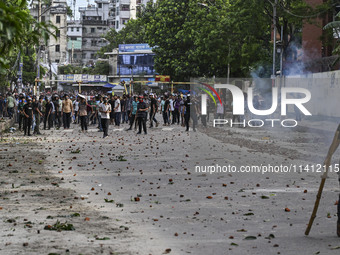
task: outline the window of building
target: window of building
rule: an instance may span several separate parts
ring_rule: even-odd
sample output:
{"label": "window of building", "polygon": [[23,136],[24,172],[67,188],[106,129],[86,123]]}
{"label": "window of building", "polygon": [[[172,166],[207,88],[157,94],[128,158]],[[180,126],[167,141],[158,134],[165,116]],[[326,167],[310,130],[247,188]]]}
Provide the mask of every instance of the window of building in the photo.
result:
{"label": "window of building", "polygon": [[106,28],[103,28],[103,31],[106,31]]}
{"label": "window of building", "polygon": [[71,32],[75,31],[74,30],[73,26],[71,29]]}
{"label": "window of building", "polygon": [[60,16],[56,16],[56,23],[61,23],[61,19]]}
{"label": "window of building", "polygon": [[119,29],[119,22],[116,22],[116,29]]}
{"label": "window of building", "polygon": [[70,37],[70,40],[74,41],[77,40],[77,37]]}
{"label": "window of building", "polygon": [[77,59],[77,54],[73,54],[73,58],[76,59]]}
{"label": "window of building", "polygon": [[95,54],[93,52],[91,55],[91,59],[95,59]]}
{"label": "window of building", "polygon": [[96,46],[97,45],[97,41],[96,40],[92,40],[91,42],[91,46]]}
{"label": "window of building", "polygon": [[95,28],[91,28],[91,33],[95,33]]}
{"label": "window of building", "polygon": [[44,22],[45,22],[45,16],[41,16],[41,21]]}
{"label": "window of building", "polygon": [[55,45],[55,50],[56,52],[60,52],[60,45]]}
{"label": "window of building", "polygon": [[102,8],[102,3],[98,3],[98,8]]}
{"label": "window of building", "polygon": [[121,23],[124,24],[125,24],[130,20],[128,19],[122,19]]}
{"label": "window of building", "polygon": [[98,30],[102,30],[102,27],[97,27]]}
{"label": "window of building", "polygon": [[82,55],[82,59],[86,59],[86,53],[83,53]]}
{"label": "window of building", "polygon": [[121,5],[121,11],[129,11],[130,10],[130,6],[128,5]]}
{"label": "window of building", "polygon": [[57,59],[56,58],[55,63],[59,63],[60,61],[61,60]]}
{"label": "window of building", "polygon": [[79,26],[78,28],[77,26],[77,32],[81,31],[80,30]]}
{"label": "window of building", "polygon": [[60,38],[60,30],[57,30],[56,33],[56,37],[59,38]]}
{"label": "window of building", "polygon": [[83,33],[87,33],[87,29],[85,28],[83,28]]}

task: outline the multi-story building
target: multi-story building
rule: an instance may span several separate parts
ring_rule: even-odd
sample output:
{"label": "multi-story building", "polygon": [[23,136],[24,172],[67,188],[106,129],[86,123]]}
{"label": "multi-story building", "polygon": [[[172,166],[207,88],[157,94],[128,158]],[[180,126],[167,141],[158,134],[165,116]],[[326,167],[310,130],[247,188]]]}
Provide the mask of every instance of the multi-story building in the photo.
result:
{"label": "multi-story building", "polygon": [[109,0],[95,0],[95,5],[89,5],[86,7],[79,7],[80,17],[80,23],[82,26],[82,63],[85,64],[90,65],[96,62],[97,58],[96,54],[101,48],[107,44],[106,40],[102,37],[108,32],[109,28]]}
{"label": "multi-story building", "polygon": [[138,12],[139,12],[142,5],[146,5],[149,1],[153,1],[151,0],[110,0],[110,6],[109,4],[110,12],[110,25],[116,29],[116,31],[120,31],[130,19],[136,19],[137,17]]}
{"label": "multi-story building", "polygon": [[67,23],[67,34],[68,40],[67,45],[68,59],[68,63],[73,64],[82,64],[82,24],[78,21],[73,20],[69,20]]}
{"label": "multi-story building", "polygon": [[65,63],[67,59],[67,0],[51,0],[49,5],[42,1],[33,1],[30,10],[32,16],[41,21],[49,22],[57,28],[53,31],[50,31],[55,35],[49,37],[48,43],[41,42],[40,50],[42,63],[46,63],[53,64]]}

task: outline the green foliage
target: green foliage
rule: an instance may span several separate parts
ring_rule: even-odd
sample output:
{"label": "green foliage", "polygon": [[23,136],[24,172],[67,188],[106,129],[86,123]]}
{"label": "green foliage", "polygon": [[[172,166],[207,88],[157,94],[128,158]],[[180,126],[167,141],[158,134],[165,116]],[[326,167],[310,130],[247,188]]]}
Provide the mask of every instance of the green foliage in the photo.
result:
{"label": "green foliage", "polygon": [[109,69],[110,67],[108,61],[97,61],[93,67],[85,67],[85,68],[78,66],[71,65],[71,64],[63,66],[59,66],[58,69],[58,73],[61,74],[81,74],[100,75],[109,75]]}
{"label": "green foliage", "polygon": [[[331,35],[332,40],[334,41],[334,35],[338,36],[337,37],[336,42],[334,46],[333,53],[335,55],[340,55],[340,12],[339,12],[336,17],[336,20],[327,24],[324,28],[324,29],[329,31]],[[338,57],[333,64],[333,65],[337,63],[340,59],[340,57]]]}
{"label": "green foliage", "polygon": [[67,6],[67,16],[70,18],[74,17],[73,16],[73,12],[70,6]]}
{"label": "green foliage", "polygon": [[[104,56],[104,52],[108,52],[117,47],[122,43],[147,43],[154,48],[155,55],[155,71],[164,75],[170,75],[172,80],[188,80],[192,77],[226,77],[229,64],[231,69],[231,77],[248,77],[252,71],[257,70],[261,76],[270,76],[270,64],[272,60],[272,43],[273,1],[266,0],[262,1],[254,0],[184,0],[180,1],[172,0],[162,0],[155,3],[151,0],[138,16],[138,20],[130,20],[120,32],[112,30],[106,35],[109,45],[101,49],[99,55]],[[325,14],[330,8],[331,0],[314,8],[308,5],[305,0],[280,0],[277,9],[277,28],[279,35],[283,26],[283,36],[282,41],[284,52],[284,58],[288,58],[291,53],[290,47],[301,47],[301,30],[304,22],[313,22],[313,18]]]}
{"label": "green foliage", "polygon": [[[39,40],[44,40],[46,42],[51,34],[50,31],[55,28],[51,25],[43,22],[39,23],[31,16],[27,6],[28,1],[24,0],[0,0],[0,86],[8,86],[9,82],[17,80],[16,75],[18,68],[20,52],[23,52],[24,48],[28,45],[32,47],[39,45]],[[31,81],[33,76],[31,70],[24,70],[23,78]],[[25,67],[28,68],[33,65],[33,61],[29,61],[30,63]]]}

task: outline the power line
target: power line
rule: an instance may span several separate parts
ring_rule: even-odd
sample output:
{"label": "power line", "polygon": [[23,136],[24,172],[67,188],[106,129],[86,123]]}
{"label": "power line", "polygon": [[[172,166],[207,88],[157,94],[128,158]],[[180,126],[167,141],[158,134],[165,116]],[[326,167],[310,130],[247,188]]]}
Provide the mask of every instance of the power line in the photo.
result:
{"label": "power line", "polygon": [[[321,14],[328,12],[328,11],[337,5],[337,3],[333,3],[328,9],[320,11],[314,14],[305,16],[296,14],[293,13],[282,5],[282,3],[279,3],[280,7],[287,13],[295,17],[307,19],[308,18],[314,18]],[[266,0],[273,5],[275,4],[269,0]]]}

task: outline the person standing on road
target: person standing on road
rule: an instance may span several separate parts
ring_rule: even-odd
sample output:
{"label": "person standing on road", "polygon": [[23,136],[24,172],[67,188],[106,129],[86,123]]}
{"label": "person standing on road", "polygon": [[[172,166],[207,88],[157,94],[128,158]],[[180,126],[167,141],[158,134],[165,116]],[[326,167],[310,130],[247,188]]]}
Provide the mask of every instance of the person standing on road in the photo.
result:
{"label": "person standing on road", "polygon": [[124,124],[126,120],[126,116],[127,112],[126,107],[126,101],[127,103],[126,95],[123,95],[123,98],[121,100],[121,123]]}
{"label": "person standing on road", "polygon": [[24,96],[21,93],[20,95],[18,105],[18,119],[19,131],[21,131],[23,127],[23,123],[25,118],[25,116],[23,112],[23,109],[26,103],[25,100]]}
{"label": "person standing on road", "polygon": [[12,119],[13,118],[15,103],[15,101],[11,93],[8,93],[6,105],[7,112],[9,119]]}
{"label": "person standing on road", "polygon": [[53,102],[55,111],[55,115],[54,126],[59,130],[61,126],[61,108],[59,100],[59,96],[55,94],[54,99],[52,102]]}
{"label": "person standing on road", "polygon": [[[132,108],[131,112],[129,118],[130,116],[130,126],[128,130],[131,130],[133,125],[135,122],[136,118],[136,114],[138,106],[138,100],[137,96],[135,96],[131,106]],[[135,125],[135,130],[136,128],[136,123]]]}
{"label": "person standing on road", "polygon": [[131,109],[132,105],[132,99],[130,95],[128,95],[126,101],[126,115],[125,122],[130,124],[129,120],[130,120]]}
{"label": "person standing on road", "polygon": [[70,100],[68,95],[65,95],[65,98],[63,102],[62,103],[62,109],[63,119],[64,129],[69,129],[70,127],[71,119],[71,115],[73,112],[73,105],[71,100]]}
{"label": "person standing on road", "polygon": [[86,132],[87,130],[87,103],[85,98],[83,96],[79,104],[79,115],[81,126],[82,132]]}
{"label": "person standing on road", "polygon": [[143,127],[144,133],[147,134],[146,123],[147,114],[148,108],[147,104],[143,101],[143,96],[140,96],[139,98],[139,102],[137,108],[137,119],[139,127],[139,132],[136,134],[141,134],[142,129],[142,125]]}
{"label": "person standing on road", "polygon": [[170,125],[169,118],[169,114],[168,114],[170,106],[170,102],[167,96],[165,96],[164,104],[163,113],[164,126]]}
{"label": "person standing on road", "polygon": [[190,117],[193,121],[193,131],[196,132],[197,118],[197,111],[196,106],[193,100],[193,103],[190,98],[190,94],[188,94],[187,97],[187,99],[184,104],[185,108],[185,117],[186,131],[189,131],[189,125]]}
{"label": "person standing on road", "polygon": [[24,114],[24,126],[23,124],[24,131],[24,135],[25,137],[27,133],[28,136],[31,136],[30,131],[31,131],[31,127],[33,122],[33,110],[32,99],[30,98],[28,98],[27,103],[24,105],[22,113]]}
{"label": "person standing on road", "polygon": [[170,102],[169,107],[170,105],[169,111],[170,109],[169,114],[169,124],[173,124],[175,123],[174,112],[174,95],[171,95],[169,101]]}
{"label": "person standing on road", "polygon": [[174,105],[174,110],[175,124],[177,121],[177,125],[179,125],[180,121],[180,113],[181,101],[181,97],[178,95],[175,100]]}
{"label": "person standing on road", "polygon": [[41,135],[40,130],[40,126],[41,118],[43,115],[42,111],[41,113],[42,108],[42,104],[43,98],[44,97],[40,96],[38,101],[34,102],[33,105],[33,110],[35,118],[36,124],[34,128],[34,134]]}
{"label": "person standing on road", "polygon": [[77,123],[79,124],[78,116],[79,106],[79,97],[78,97],[74,100],[73,104],[74,114],[74,119],[73,117],[74,121],[74,124],[78,124]]}
{"label": "person standing on road", "polygon": [[46,98],[45,112],[44,121],[44,130],[46,130],[46,125],[48,122],[48,129],[50,130],[53,125],[54,116],[55,112],[54,105],[52,102],[51,98]]}
{"label": "person standing on road", "polygon": [[109,124],[110,118],[110,114],[112,110],[111,108],[111,104],[108,101],[106,95],[103,99],[103,103],[99,106],[99,110],[101,114],[101,118],[103,131],[103,138],[106,138],[108,135]]}
{"label": "person standing on road", "polygon": [[120,126],[121,116],[121,103],[119,97],[116,95],[114,96],[115,100],[114,108],[115,116],[115,126],[119,127]]}
{"label": "person standing on road", "polygon": [[112,94],[111,96],[111,100],[110,98],[109,102],[111,106],[112,112],[111,110],[110,117],[110,125],[113,125],[115,121],[115,113],[113,109],[115,108],[115,98]]}
{"label": "person standing on road", "polygon": [[98,127],[97,127],[101,133],[103,131],[101,119],[101,113],[99,112],[99,108],[103,101],[102,102],[102,98],[99,94],[97,97],[96,105],[97,113],[98,123]]}
{"label": "person standing on road", "polygon": [[156,126],[157,128],[159,124],[155,117],[157,112],[158,112],[158,104],[157,100],[151,92],[149,96],[150,98],[150,107],[151,105],[150,114],[150,128],[153,128],[153,122],[157,123],[156,124]]}

